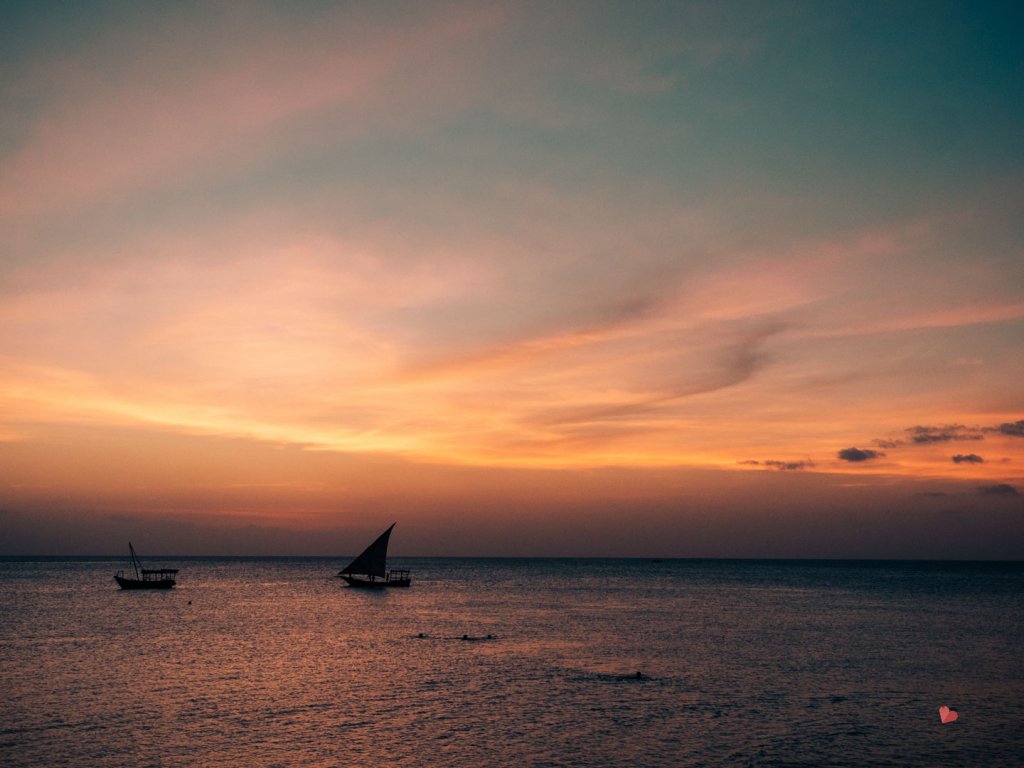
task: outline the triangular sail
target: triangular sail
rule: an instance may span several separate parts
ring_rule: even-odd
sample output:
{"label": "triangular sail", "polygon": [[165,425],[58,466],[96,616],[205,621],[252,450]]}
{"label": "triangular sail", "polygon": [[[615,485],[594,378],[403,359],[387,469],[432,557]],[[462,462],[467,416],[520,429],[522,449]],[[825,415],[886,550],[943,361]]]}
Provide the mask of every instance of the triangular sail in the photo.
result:
{"label": "triangular sail", "polygon": [[342,574],[357,574],[384,578],[386,571],[386,561],[389,538],[395,523],[386,530],[356,558],[339,573]]}

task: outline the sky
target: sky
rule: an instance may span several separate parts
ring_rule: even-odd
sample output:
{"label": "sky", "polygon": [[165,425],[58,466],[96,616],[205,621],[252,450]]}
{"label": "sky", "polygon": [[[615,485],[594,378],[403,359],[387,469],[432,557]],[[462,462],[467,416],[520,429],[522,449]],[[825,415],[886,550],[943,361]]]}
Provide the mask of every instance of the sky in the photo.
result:
{"label": "sky", "polygon": [[1024,559],[1024,12],[1016,2],[593,2],[154,2],[7,3],[0,35],[0,555],[114,553],[133,543],[152,554],[353,554],[394,521],[393,555],[959,558]]}

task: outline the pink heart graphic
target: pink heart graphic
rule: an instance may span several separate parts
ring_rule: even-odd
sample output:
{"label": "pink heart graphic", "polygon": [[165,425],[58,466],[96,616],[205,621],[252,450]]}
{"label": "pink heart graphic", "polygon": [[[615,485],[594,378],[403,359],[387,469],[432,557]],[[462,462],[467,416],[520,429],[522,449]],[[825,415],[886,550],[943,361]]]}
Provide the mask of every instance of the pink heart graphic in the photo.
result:
{"label": "pink heart graphic", "polygon": [[938,708],[941,722],[944,724],[952,722],[958,719],[958,712],[946,706],[942,706]]}

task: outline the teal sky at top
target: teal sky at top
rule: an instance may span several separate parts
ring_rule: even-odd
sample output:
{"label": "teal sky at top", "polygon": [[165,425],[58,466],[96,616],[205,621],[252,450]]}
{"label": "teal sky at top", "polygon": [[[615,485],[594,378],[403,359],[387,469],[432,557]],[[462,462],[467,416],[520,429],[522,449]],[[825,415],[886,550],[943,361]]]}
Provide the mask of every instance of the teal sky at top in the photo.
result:
{"label": "teal sky at top", "polygon": [[[620,240],[649,238],[654,261],[697,262],[712,248],[689,230],[683,243],[670,223],[677,207],[713,211],[716,226],[732,240],[713,256],[724,260],[754,244],[793,242],[987,206],[1011,208],[1020,184],[1024,127],[1024,13],[1019,5],[986,3],[578,3],[241,3],[10,4],[0,40],[0,162],[40,158],[70,142],[69,157],[89,174],[90,145],[114,154],[126,142],[126,162],[141,168],[130,184],[104,181],[81,200],[61,199],[61,184],[29,167],[48,206],[0,231],[9,264],[108,253],[135,233],[216,232],[234,219],[293,216],[295,229],[351,235],[376,227],[449,250],[465,249],[488,236],[539,254],[572,247],[598,271],[613,274]],[[191,87],[253,67],[255,81],[238,84],[260,99],[264,60],[287,67],[312,52],[336,51],[368,57],[389,44],[401,55],[356,103],[323,101],[310,108],[290,108],[256,128],[206,117],[235,105],[189,99]],[[958,247],[954,231],[942,243],[948,259],[979,258],[1008,273],[998,289],[1012,294],[1022,233],[1014,210],[997,210]],[[501,19],[440,47],[415,52],[417,30],[441,18],[446,23],[493,7]],[[132,139],[158,129],[161,110],[179,109],[196,111],[198,149],[187,144],[193,125],[178,125],[153,143],[164,153],[147,172],[147,147]],[[96,128],[76,145],[79,115],[89,119],[92,97],[118,124]],[[166,97],[133,112],[132,99],[166,92]],[[908,256],[908,264],[938,264],[943,254]]]}
{"label": "teal sky at top", "polygon": [[[1019,140],[1024,116],[1024,12],[1018,3],[834,2],[826,3],[624,3],[535,4],[523,13],[525,20],[493,40],[496,87],[527,87],[553,102],[590,113],[593,119],[568,129],[509,119],[485,107],[446,115],[441,122],[422,126],[427,152],[403,136],[391,147],[385,134],[376,138],[388,158],[371,161],[349,152],[281,158],[282,164],[248,169],[256,175],[294,176],[303,163],[345,171],[376,164],[381,174],[402,173],[411,184],[460,158],[484,175],[510,163],[571,185],[593,174],[624,174],[658,179],[686,194],[700,195],[720,185],[769,183],[783,193],[846,194],[851,188],[872,193],[861,205],[893,205],[913,185],[925,196],[1020,166]],[[1,38],[5,116],[0,137],[5,154],[15,149],[36,108],[59,95],[15,91],[18,79],[49,58],[92,54],[114,29],[119,39],[144,38],[171,22],[203,25],[205,17],[224,14],[226,6],[193,3],[37,3],[6,3]],[[333,3],[243,4],[259,10],[266,35],[300,33],[340,6]],[[612,88],[582,72],[559,67],[587,51],[630,56],[638,63],[638,87]],[[415,14],[428,4],[388,4],[370,14],[380,19]],[[530,83],[506,75],[522,64],[539,79]],[[120,66],[117,50],[103,54],[112,70]],[[547,58],[549,63],[531,67],[530,58]],[[208,49],[196,49],[198,59],[212,55]],[[215,35],[203,42],[216,47]]]}

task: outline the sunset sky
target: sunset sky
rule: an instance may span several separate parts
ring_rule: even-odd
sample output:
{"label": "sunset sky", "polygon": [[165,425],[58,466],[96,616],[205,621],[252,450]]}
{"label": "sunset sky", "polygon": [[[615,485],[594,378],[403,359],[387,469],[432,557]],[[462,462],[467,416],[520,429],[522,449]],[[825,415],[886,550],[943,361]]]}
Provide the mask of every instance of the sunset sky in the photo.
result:
{"label": "sunset sky", "polygon": [[1024,558],[1024,13],[1019,3],[929,2],[421,2],[7,3],[0,31],[0,554],[118,554],[130,539],[149,554],[353,554],[394,520],[394,555],[550,555]]}

